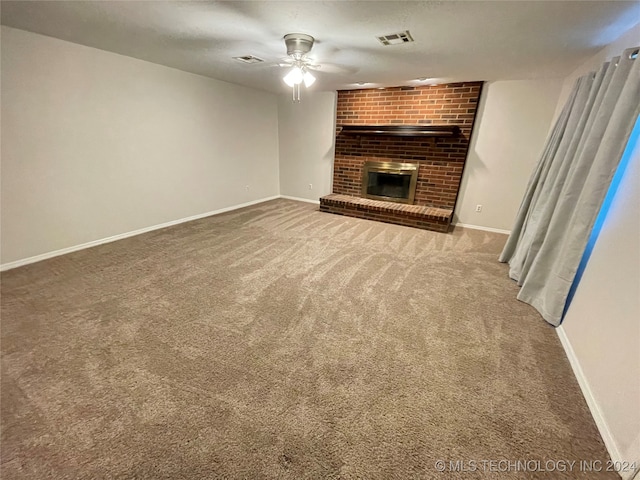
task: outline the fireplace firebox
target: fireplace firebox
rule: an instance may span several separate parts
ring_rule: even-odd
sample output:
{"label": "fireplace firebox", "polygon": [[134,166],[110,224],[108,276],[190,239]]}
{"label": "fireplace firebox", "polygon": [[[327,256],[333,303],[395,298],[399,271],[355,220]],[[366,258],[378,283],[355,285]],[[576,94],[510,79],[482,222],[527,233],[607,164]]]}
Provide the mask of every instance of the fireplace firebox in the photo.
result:
{"label": "fireplace firebox", "polygon": [[387,162],[376,162],[368,161],[364,164],[363,171],[361,196],[367,198],[402,203],[413,204],[415,195],[418,172],[418,165],[409,163]]}

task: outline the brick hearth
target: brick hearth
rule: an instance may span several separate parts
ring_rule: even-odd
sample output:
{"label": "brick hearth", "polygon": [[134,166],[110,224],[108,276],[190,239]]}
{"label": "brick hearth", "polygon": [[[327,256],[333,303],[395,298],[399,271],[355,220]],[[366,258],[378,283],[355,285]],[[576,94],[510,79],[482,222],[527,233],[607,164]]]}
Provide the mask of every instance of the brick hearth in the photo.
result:
{"label": "brick hearth", "polygon": [[325,212],[379,221],[413,227],[444,232],[448,232],[452,210],[416,205],[411,205],[380,201],[338,194],[331,194],[322,198],[320,210]]}
{"label": "brick hearth", "polygon": [[[353,198],[345,200],[342,196],[339,207],[332,195],[321,199],[321,209],[335,213],[358,216],[364,211],[368,212],[367,218],[408,225],[407,212],[385,204],[390,202],[369,203],[375,201],[367,199],[364,204],[358,200],[361,191],[362,167],[366,161],[417,163],[419,168],[414,206],[430,207],[449,212],[444,227],[441,220],[432,225],[430,220],[426,218],[409,226],[445,231],[450,223],[458,194],[481,89],[483,82],[460,83],[429,86],[339,91],[337,106],[337,125],[333,183],[333,193]],[[462,134],[454,138],[351,135],[340,134],[342,125],[458,125]],[[384,218],[380,218],[380,212],[384,212]]]}

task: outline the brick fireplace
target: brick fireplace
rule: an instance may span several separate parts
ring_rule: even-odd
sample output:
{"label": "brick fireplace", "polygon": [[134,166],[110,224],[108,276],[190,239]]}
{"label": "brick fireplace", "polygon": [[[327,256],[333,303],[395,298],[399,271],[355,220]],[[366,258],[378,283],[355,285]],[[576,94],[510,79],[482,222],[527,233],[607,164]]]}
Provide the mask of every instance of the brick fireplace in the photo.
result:
{"label": "brick fireplace", "polygon": [[[333,183],[333,193],[321,199],[321,211],[355,216],[439,231],[448,231],[457,198],[482,85],[482,81],[428,86],[338,91],[337,122]],[[413,205],[363,198],[363,168],[376,162],[414,164],[418,169]]]}

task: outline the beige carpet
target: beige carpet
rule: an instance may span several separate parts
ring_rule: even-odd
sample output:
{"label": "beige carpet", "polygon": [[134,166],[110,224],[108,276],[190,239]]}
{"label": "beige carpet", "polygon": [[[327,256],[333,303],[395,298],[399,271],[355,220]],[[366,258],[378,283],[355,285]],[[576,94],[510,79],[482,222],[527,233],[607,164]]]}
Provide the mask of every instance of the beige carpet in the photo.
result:
{"label": "beige carpet", "polygon": [[[605,461],[609,459],[554,330],[529,306],[516,300],[517,286],[507,277],[507,267],[496,260],[506,236],[463,229],[449,235],[321,213],[312,205],[285,200],[275,201],[161,230],[9,271],[2,275],[2,478],[296,479],[309,478],[377,479],[442,478],[617,478],[616,474],[572,473],[495,472],[479,463],[476,472],[450,472],[449,461],[530,460]],[[439,458],[447,461],[447,471],[439,474],[434,465]]]}

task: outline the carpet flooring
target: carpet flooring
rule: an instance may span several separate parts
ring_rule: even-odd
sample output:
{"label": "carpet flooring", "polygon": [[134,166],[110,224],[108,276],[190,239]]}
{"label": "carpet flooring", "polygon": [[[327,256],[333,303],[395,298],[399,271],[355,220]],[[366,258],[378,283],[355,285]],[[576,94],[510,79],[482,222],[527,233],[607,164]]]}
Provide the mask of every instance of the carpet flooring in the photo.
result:
{"label": "carpet flooring", "polygon": [[[619,478],[611,472],[584,472],[548,462],[608,461],[607,453],[555,332],[531,307],[516,300],[517,287],[507,276],[507,266],[496,262],[506,236],[464,229],[444,234],[322,213],[313,205],[282,199],[152,232],[2,273],[1,469],[3,479],[147,478],[160,479],[258,479]],[[438,472],[436,460],[445,460],[445,472]],[[530,461],[510,468],[503,462]]]}

